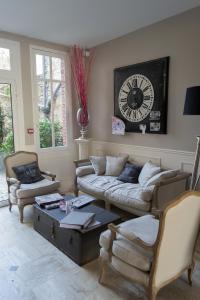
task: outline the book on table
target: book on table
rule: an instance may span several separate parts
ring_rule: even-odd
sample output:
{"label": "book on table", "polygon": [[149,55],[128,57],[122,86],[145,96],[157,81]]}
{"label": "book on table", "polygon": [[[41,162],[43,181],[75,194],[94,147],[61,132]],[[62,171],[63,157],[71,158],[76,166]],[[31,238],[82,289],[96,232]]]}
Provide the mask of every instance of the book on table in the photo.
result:
{"label": "book on table", "polygon": [[78,208],[80,208],[96,200],[96,198],[92,196],[84,194],[82,195],[81,195],[72,199],[73,207]]}
{"label": "book on table", "polygon": [[63,200],[63,196],[58,193],[51,193],[53,194],[49,194],[40,196],[36,196],[35,199],[36,203],[40,206],[44,208],[48,204],[52,204],[57,203],[62,200]]}
{"label": "book on table", "polygon": [[60,221],[60,227],[65,228],[71,229],[86,230],[90,228],[90,226],[96,226],[100,224],[100,222],[94,220],[95,215],[94,213],[86,212],[72,211]]}

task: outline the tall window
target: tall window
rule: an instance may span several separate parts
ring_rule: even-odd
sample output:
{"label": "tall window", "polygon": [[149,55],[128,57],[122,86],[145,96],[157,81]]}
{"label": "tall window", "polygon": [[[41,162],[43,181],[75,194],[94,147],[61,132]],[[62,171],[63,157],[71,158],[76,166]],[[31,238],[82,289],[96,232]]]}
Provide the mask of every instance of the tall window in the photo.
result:
{"label": "tall window", "polygon": [[67,145],[67,122],[66,93],[65,70],[65,61],[63,56],[54,54],[49,52],[43,52],[35,50],[34,52],[35,70],[34,79],[35,77],[36,97],[38,129],[38,133],[39,141],[40,148],[47,148],[62,147]]}

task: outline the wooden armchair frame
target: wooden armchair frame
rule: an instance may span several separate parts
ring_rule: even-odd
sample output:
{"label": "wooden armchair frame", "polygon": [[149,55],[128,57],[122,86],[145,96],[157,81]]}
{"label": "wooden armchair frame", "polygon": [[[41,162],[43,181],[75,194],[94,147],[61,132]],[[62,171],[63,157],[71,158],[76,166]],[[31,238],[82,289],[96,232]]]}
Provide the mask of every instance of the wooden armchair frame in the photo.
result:
{"label": "wooden armchair frame", "polygon": [[[161,288],[179,278],[184,271],[188,271],[188,282],[191,287],[192,285],[192,276],[195,264],[194,256],[197,245],[198,238],[200,231],[200,224],[197,236],[195,241],[193,250],[192,259],[189,265],[188,265],[174,276],[159,286],[156,287],[155,282],[155,276],[158,265],[159,254],[163,238],[165,227],[166,216],[169,210],[180,203],[182,201],[189,195],[194,195],[200,197],[200,192],[184,192],[181,196],[177,197],[172,203],[167,206],[165,210],[161,213],[160,217],[160,221],[158,234],[156,242],[153,246],[148,245],[143,241],[138,238],[134,239],[134,243],[136,243],[140,246],[144,248],[151,248],[153,251],[153,259],[152,266],[150,270],[149,283],[148,287],[143,286],[145,289],[148,296],[148,300],[155,300],[158,293]],[[111,231],[111,241],[110,246],[108,250],[109,256],[109,263],[110,265],[112,254],[112,249],[113,243],[116,238],[116,234],[123,235],[128,240],[133,242],[133,241],[129,239],[126,235],[122,234],[119,230],[120,225],[109,224],[108,227]],[[104,260],[101,260],[101,269],[99,279],[99,283],[103,284],[103,277],[105,270],[106,264]],[[132,280],[127,276],[121,275],[116,269],[113,270],[130,281]]]}

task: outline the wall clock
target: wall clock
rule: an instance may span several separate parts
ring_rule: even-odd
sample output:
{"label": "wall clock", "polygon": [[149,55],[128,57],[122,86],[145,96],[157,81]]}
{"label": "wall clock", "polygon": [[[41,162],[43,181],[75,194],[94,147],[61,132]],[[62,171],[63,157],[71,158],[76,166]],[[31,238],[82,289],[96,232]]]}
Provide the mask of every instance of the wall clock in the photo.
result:
{"label": "wall clock", "polygon": [[167,108],[168,86],[169,57],[165,57],[163,58],[124,67],[118,68],[114,70],[114,112],[115,116],[121,119],[125,122],[126,130],[128,132],[135,132],[150,133],[163,134],[167,133]]}

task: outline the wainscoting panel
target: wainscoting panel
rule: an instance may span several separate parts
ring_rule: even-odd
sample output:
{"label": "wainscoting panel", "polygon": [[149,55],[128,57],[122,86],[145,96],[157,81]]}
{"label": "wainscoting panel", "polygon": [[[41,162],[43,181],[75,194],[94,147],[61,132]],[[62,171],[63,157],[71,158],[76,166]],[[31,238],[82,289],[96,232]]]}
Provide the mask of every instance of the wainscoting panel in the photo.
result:
{"label": "wainscoting panel", "polygon": [[143,163],[149,160],[155,163],[159,164],[164,168],[171,168],[175,169],[176,168],[180,169],[184,171],[191,172],[192,170],[194,158],[194,153],[192,152],[177,150],[157,148],[146,147],[131,145],[112,143],[92,140],[90,148],[90,153],[94,155],[129,155],[129,160],[135,161],[139,163]]}

